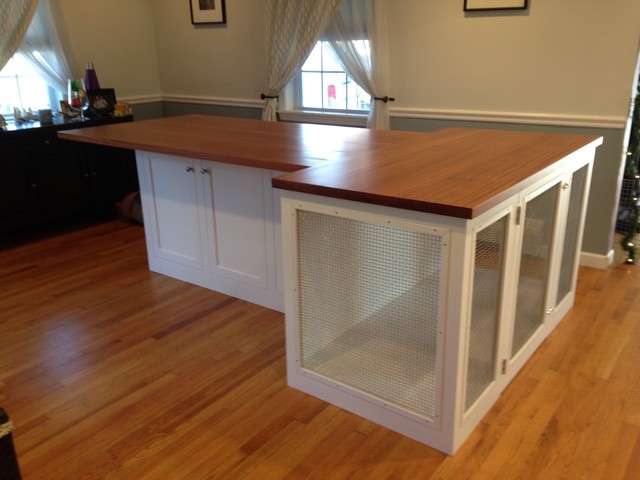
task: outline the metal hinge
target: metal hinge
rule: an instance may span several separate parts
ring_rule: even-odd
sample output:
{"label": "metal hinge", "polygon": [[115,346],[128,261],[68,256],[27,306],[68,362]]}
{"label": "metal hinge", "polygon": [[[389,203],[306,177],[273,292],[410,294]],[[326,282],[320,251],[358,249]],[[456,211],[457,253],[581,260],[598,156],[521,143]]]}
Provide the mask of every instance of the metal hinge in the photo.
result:
{"label": "metal hinge", "polygon": [[518,206],[516,210],[515,220],[515,224],[519,226],[521,222],[522,208],[521,206]]}
{"label": "metal hinge", "polygon": [[504,375],[506,374],[507,366],[507,359],[503,359],[502,362],[502,374]]}

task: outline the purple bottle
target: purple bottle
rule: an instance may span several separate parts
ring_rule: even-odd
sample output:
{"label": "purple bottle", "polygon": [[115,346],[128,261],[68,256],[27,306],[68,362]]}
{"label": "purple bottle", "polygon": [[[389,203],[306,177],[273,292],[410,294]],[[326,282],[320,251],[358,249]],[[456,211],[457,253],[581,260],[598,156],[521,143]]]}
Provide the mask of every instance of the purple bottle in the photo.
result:
{"label": "purple bottle", "polygon": [[87,90],[99,89],[100,87],[98,79],[92,62],[88,62],[86,65],[85,76],[85,86]]}

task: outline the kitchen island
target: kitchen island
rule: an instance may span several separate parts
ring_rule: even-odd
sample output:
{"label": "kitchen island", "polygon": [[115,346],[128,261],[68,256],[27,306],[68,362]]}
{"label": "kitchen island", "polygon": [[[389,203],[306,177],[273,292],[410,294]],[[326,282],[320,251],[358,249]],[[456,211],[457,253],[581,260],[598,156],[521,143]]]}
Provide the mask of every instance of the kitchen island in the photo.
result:
{"label": "kitchen island", "polygon": [[154,270],[286,312],[288,384],[448,453],[454,453],[521,367],[572,306],[593,157],[600,137],[488,130],[450,129],[428,134],[289,124],[199,116],[186,116],[60,133],[63,138],[136,149],[150,265]]}

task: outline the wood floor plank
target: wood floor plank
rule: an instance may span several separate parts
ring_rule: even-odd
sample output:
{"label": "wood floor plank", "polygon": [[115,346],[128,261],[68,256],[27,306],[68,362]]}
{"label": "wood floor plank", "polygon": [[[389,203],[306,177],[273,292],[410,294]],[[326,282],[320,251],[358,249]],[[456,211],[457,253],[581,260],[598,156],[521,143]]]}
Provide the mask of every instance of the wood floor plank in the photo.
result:
{"label": "wood floor plank", "polygon": [[129,223],[112,221],[24,241],[0,239],[0,402],[16,426],[13,435],[24,479],[104,479],[108,480],[133,479],[348,479],[543,479],[636,480],[640,462],[640,266],[614,265],[606,271],[581,267],[574,308],[527,363],[455,456],[448,456],[287,386],[283,314],[148,271],[143,229]]}

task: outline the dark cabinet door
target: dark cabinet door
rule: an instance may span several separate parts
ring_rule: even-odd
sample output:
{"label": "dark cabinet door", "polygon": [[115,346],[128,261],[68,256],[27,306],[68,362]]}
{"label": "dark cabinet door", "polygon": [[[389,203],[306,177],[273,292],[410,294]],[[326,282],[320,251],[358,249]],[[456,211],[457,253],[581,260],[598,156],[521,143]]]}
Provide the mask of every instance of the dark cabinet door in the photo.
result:
{"label": "dark cabinet door", "polygon": [[33,158],[34,166],[34,180],[37,187],[38,197],[42,214],[50,218],[52,217],[85,212],[91,208],[91,201],[87,169],[82,145],[65,144],[49,150],[45,149],[34,152]]}
{"label": "dark cabinet door", "polygon": [[21,225],[29,222],[31,218],[37,210],[37,203],[36,186],[32,181],[29,156],[21,152],[4,151],[0,160],[0,226],[13,225]]}
{"label": "dark cabinet door", "polygon": [[125,149],[87,144],[85,150],[91,185],[91,189],[95,207],[103,211],[110,211],[115,209],[115,205],[127,194],[139,190],[134,151]]}

